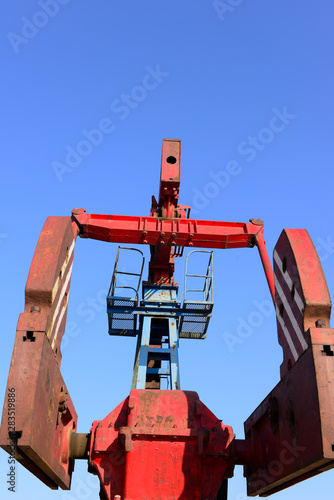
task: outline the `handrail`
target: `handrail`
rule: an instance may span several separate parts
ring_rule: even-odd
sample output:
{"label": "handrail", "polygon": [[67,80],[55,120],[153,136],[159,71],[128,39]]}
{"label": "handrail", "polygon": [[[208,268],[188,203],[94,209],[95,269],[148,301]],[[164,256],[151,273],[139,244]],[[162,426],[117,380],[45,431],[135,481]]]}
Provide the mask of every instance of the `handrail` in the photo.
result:
{"label": "handrail", "polygon": [[[108,296],[115,296],[115,289],[125,289],[134,290],[135,294],[134,300],[137,301],[138,297],[139,289],[143,271],[145,260],[145,258],[142,251],[138,249],[130,247],[125,247],[119,246],[118,249],[114,267],[113,274],[108,294]],[[128,250],[135,251],[139,252],[142,256],[142,263],[140,273],[134,273],[122,271],[118,271],[118,265],[120,250]],[[119,274],[139,277],[138,282],[137,288],[125,285],[117,285],[117,276]]]}
{"label": "handrail", "polygon": [[[181,296],[181,299],[184,294],[184,301],[187,301],[187,292],[189,298],[189,293],[194,292],[202,292],[203,294],[202,299],[197,302],[205,301],[206,302],[213,302],[213,251],[201,250],[193,250],[187,255],[185,265],[185,272],[184,291]],[[189,256],[194,253],[205,253],[210,254],[207,267],[206,274],[191,274],[187,272],[188,268],[188,260]],[[204,282],[203,289],[193,288],[187,289],[187,278],[204,278]]]}

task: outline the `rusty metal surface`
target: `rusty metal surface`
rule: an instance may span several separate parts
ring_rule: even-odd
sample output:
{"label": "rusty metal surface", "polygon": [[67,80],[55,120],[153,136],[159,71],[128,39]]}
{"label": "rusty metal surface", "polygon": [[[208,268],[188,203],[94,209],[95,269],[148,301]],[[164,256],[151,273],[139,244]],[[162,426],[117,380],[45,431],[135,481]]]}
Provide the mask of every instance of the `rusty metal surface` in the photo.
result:
{"label": "rusty metal surface", "polygon": [[69,457],[73,459],[88,459],[89,455],[90,434],[75,432],[71,434],[69,446]]}
{"label": "rusty metal surface", "polygon": [[[68,458],[68,446],[70,435],[76,428],[77,416],[60,372],[60,363],[61,359],[60,344],[64,333],[73,260],[74,245],[76,234],[70,217],[49,217],[45,223],[36,248],[27,281],[25,293],[25,309],[19,318],[7,386],[14,389],[16,394],[15,409],[16,422],[15,429],[19,437],[17,442],[18,452],[18,459],[24,466],[52,488],[60,487],[66,489],[70,487],[71,476],[74,462]],[[8,403],[5,399],[0,436],[0,446],[9,452],[11,443],[7,421]]]}
{"label": "rusty metal surface", "polygon": [[[9,375],[7,387],[16,389],[15,414],[15,430],[21,434],[17,441],[17,460],[52,489],[62,488],[69,489],[74,462],[68,458],[68,446],[71,433],[76,430],[77,416],[69,394],[64,397],[67,392],[66,386],[60,373],[59,366],[47,338],[43,332],[34,333],[33,339],[24,340],[26,331],[18,331],[15,342]],[[9,453],[11,441],[7,426],[8,401],[5,402],[0,433],[0,446]]]}
{"label": "rusty metal surface", "polygon": [[331,302],[327,286],[318,255],[306,230],[287,229],[282,232],[274,251],[274,262],[276,311],[279,342],[283,350],[283,362],[281,366],[281,380],[273,390],[245,422],[245,434],[249,452],[244,454],[248,496],[267,496],[323,471],[334,467],[334,399],[333,395],[334,379],[334,330],[329,328]]}
{"label": "rusty metal surface", "polygon": [[317,320],[323,321],[325,326],[330,327],[331,301],[326,281],[319,258],[315,249],[313,243],[306,230],[292,229],[284,229],[275,247],[273,256],[274,264],[276,309],[278,340],[283,350],[283,362],[281,366],[281,377],[285,374],[307,348],[310,344],[304,333],[310,328],[315,326]]}
{"label": "rusty metal surface", "polygon": [[164,139],[162,147],[161,168],[159,198],[158,204],[162,213],[158,214],[162,217],[178,217],[177,210],[177,205],[179,193],[180,179],[181,153],[181,141],[179,140]]}
{"label": "rusty metal surface", "polygon": [[245,423],[245,434],[251,445],[250,461],[245,468],[248,495],[253,496],[257,495],[266,496],[325,470],[334,467],[334,428],[333,424],[334,402],[332,389],[334,382],[334,357],[325,353],[324,346],[329,346],[327,352],[334,351],[334,330],[324,329],[319,331],[315,328],[309,331],[312,344],[294,365]]}
{"label": "rusty metal surface", "polygon": [[113,499],[116,495],[134,500],[149,498],[153,500],[164,498],[187,498],[195,500],[205,499],[214,500],[224,478],[233,476],[233,461],[230,454],[229,447],[234,437],[232,429],[217,419],[199,399],[197,393],[186,391],[132,390],[129,397],[102,421],[94,422],[91,434],[91,462],[97,471],[107,499]]}
{"label": "rusty metal surface", "polygon": [[61,361],[60,344],[65,328],[69,293],[73,262],[75,239],[73,232],[71,217],[48,217],[45,223],[38,241],[27,280],[25,292],[25,309],[19,318],[17,330],[43,331],[47,336],[59,362]]}

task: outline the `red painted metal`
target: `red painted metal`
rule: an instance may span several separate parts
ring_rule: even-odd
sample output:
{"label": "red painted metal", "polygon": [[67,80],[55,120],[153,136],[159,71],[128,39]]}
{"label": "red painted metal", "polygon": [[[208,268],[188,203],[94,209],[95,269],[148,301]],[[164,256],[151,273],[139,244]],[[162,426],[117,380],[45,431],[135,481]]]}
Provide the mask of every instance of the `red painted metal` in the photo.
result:
{"label": "red painted metal", "polygon": [[322,327],[330,327],[331,300],[326,281],[318,255],[307,231],[298,229],[284,229],[276,245],[274,252],[274,266],[278,340],[283,350],[283,362],[281,366],[281,377],[285,374],[307,348],[310,344],[310,339],[303,334],[310,328],[316,326],[316,320],[323,321]]}
{"label": "red painted metal", "polygon": [[264,269],[272,299],[275,306],[275,294],[274,275],[271,263],[265,246],[265,242],[263,234],[263,220],[258,220],[250,219],[254,224],[262,226],[262,231],[258,232],[255,237],[255,241],[258,248],[262,264]]}
{"label": "red painted metal", "polygon": [[214,500],[223,479],[233,475],[234,462],[231,450],[234,436],[232,429],[217,419],[199,399],[197,393],[186,391],[144,390],[132,390],[129,397],[104,419],[93,423],[90,448],[91,466],[96,468],[103,490],[103,498],[110,500],[119,494],[122,499],[142,500],[175,499],[181,498],[196,500],[205,499]]}
{"label": "red painted metal", "polygon": [[[39,239],[28,276],[25,293],[25,311],[19,318],[7,387],[15,389],[15,429],[19,434],[16,459],[51,488],[69,489],[74,462],[68,458],[70,434],[76,430],[77,416],[73,405],[60,372],[60,363],[61,359],[60,344],[65,328],[75,237],[70,217],[49,217],[44,226]],[[11,443],[8,425],[8,399],[6,396],[3,412],[0,434],[0,445],[9,452]]]}
{"label": "red painted metal", "polygon": [[274,251],[276,304],[278,335],[279,342],[283,349],[283,363],[281,367],[281,380],[278,384],[245,422],[245,434],[250,454],[245,467],[248,495],[267,496],[307,478],[334,467],[334,428],[333,424],[334,406],[333,390],[334,384],[334,329],[329,329],[329,321],[331,302],[319,258],[308,234],[305,230],[286,229],[282,232]]}
{"label": "red painted metal", "polygon": [[172,140],[164,139],[162,149],[161,168],[160,183],[158,209],[159,211],[159,217],[170,218],[179,217],[177,206],[179,194],[180,178],[181,148],[181,140]]}
{"label": "red painted metal", "polygon": [[263,221],[259,219],[251,219],[250,223],[242,223],[194,220],[186,217],[190,211],[190,207],[178,205],[180,178],[181,152],[181,144],[179,140],[164,139],[162,150],[159,202],[153,197],[150,217],[91,214],[85,213],[85,209],[74,209],[72,213],[73,220],[78,224],[80,237],[112,242],[132,244],[150,244],[151,256],[149,267],[149,282],[157,284],[173,284],[174,262],[174,257],[180,255],[175,249],[179,247],[220,248],[224,249],[233,248],[258,247],[270,290],[274,301],[273,273],[263,237]]}
{"label": "red painted metal", "polygon": [[[180,180],[181,148],[181,141],[164,139],[162,149],[159,201],[157,203],[153,195],[152,201],[151,216],[158,218],[185,218],[185,213],[178,204]],[[149,274],[148,281],[157,284],[171,284],[175,281],[173,280],[174,268],[174,250],[169,246],[160,245],[151,245],[150,249],[151,255],[149,266]]]}
{"label": "red painted metal", "polygon": [[263,228],[250,223],[243,223],[197,220],[189,219],[162,219],[151,217],[106,215],[81,213],[83,214],[73,216],[79,227],[81,237],[111,242],[135,244],[162,245],[207,248],[220,248],[220,249],[253,247],[255,243],[254,239],[257,234],[261,232]]}
{"label": "red painted metal", "polygon": [[[77,421],[77,415],[63,379],[54,353],[44,332],[34,332],[33,336],[24,341],[24,336],[27,332],[17,331],[7,387],[7,389],[15,388],[15,429],[19,434],[15,459],[52,489],[70,489],[71,477],[75,462],[69,458],[69,448],[71,433],[76,431]],[[0,436],[1,447],[9,453],[13,442],[8,424],[8,413],[13,407],[9,406],[8,399],[6,394]]]}
{"label": "red painted metal", "polygon": [[150,274],[151,282],[160,284],[170,282],[174,269],[173,251],[170,247],[190,247],[224,249],[252,247],[257,244],[269,287],[274,301],[273,272],[263,238],[263,223],[247,223],[212,221],[198,220],[182,218],[166,219],[151,217],[122,216],[114,215],[87,214],[84,209],[76,209],[72,219],[78,224],[80,237],[112,242],[134,244],[147,244],[151,246],[151,253]]}

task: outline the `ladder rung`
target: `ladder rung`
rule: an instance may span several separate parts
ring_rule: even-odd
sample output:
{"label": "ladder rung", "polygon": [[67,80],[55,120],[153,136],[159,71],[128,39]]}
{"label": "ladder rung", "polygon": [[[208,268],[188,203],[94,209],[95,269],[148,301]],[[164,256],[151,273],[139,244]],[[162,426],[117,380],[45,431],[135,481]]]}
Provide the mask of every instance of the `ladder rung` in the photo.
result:
{"label": "ladder rung", "polygon": [[115,275],[116,274],[130,275],[133,276],[141,276],[141,274],[136,273],[124,272],[120,271],[116,271]]}
{"label": "ladder rung", "polygon": [[170,375],[170,371],[169,369],[157,368],[147,368],[147,373],[150,374],[166,375]]}
{"label": "ladder rung", "polygon": [[148,349],[149,354],[150,353],[156,353],[169,354],[171,353],[171,349],[170,348],[150,347]]}
{"label": "ladder rung", "polygon": [[151,360],[169,361],[170,359],[170,353],[148,353],[148,359]]}
{"label": "ladder rung", "polygon": [[211,278],[211,275],[209,274],[204,275],[198,274],[199,275],[195,274],[188,274],[185,276],[190,277],[200,277],[207,278]]}

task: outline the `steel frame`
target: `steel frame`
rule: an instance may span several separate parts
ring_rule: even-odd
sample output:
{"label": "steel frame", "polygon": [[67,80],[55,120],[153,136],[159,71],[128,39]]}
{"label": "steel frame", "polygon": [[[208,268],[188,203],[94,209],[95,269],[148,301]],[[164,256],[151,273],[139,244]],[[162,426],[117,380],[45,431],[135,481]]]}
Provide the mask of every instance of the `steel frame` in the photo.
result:
{"label": "steel frame", "polygon": [[[86,214],[84,209],[73,209],[72,217],[49,217],[42,230],[30,269],[25,292],[25,309],[19,318],[7,388],[15,387],[19,396],[16,403],[16,427],[13,434],[7,427],[8,402],[6,397],[0,431],[0,445],[9,452],[14,441],[18,461],[51,488],[69,489],[75,459],[89,459],[89,470],[98,474],[102,489],[101,498],[109,500],[120,494],[122,500],[181,498],[214,500],[223,481],[232,476],[235,463],[243,465],[249,495],[266,496],[334,466],[333,388],[334,384],[334,330],[330,328],[331,301],[318,255],[306,231],[302,230],[284,230],[274,250],[274,273],[265,247],[262,221],[253,219],[248,224],[189,220],[189,207],[178,205],[180,162],[180,141],[166,140],[163,147],[159,201],[153,200],[150,218]],[[245,248],[257,245],[276,309],[278,337],[283,353],[280,382],[245,422],[245,439],[236,440],[231,428],[223,424],[199,400],[197,394],[183,391],[134,390],[120,405],[103,420],[94,422],[90,434],[77,435],[77,415],[60,372],[61,355],[60,346],[65,327],[75,242],[77,235],[106,241],[151,245],[151,259],[147,287],[173,287],[174,258],[181,254],[179,247],[220,248]],[[169,310],[168,321],[173,321]]]}

